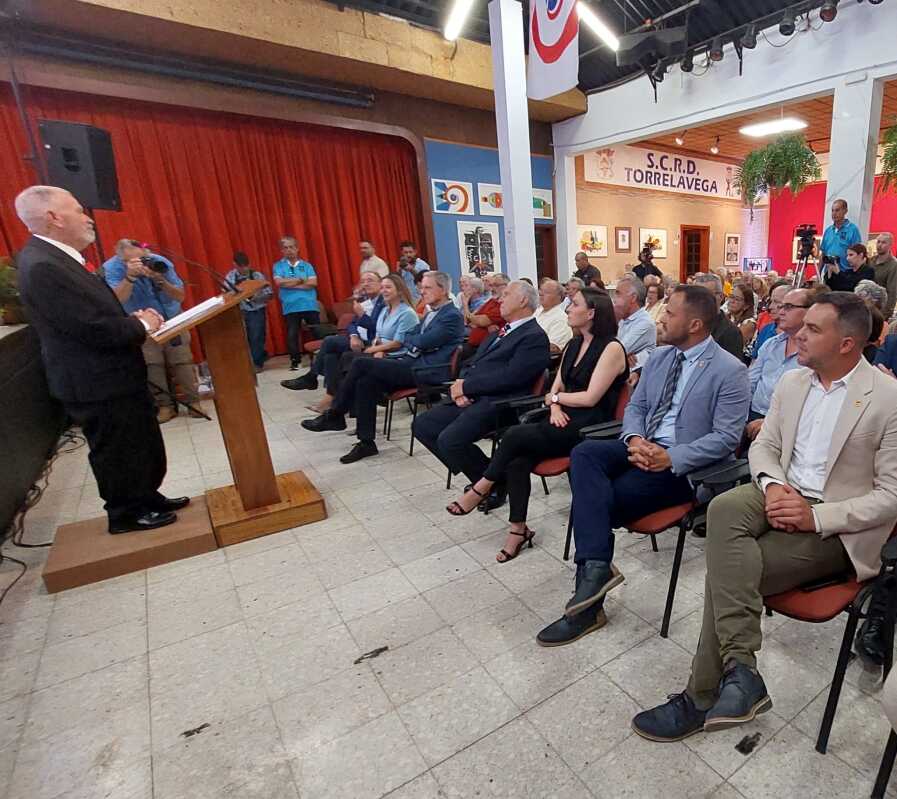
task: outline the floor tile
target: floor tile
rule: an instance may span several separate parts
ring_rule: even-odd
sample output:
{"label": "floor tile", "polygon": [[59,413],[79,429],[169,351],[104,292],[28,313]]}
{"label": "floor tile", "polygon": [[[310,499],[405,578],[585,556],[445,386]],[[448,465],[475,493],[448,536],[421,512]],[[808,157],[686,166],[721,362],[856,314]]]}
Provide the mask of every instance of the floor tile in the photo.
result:
{"label": "floor tile", "polygon": [[393,649],[442,628],[446,624],[422,596],[415,596],[374,612],[346,624],[362,652],[367,652],[382,646],[387,646]]}
{"label": "floor tile", "polygon": [[[750,759],[755,757],[762,749],[785,725],[786,721],[772,711],[761,714],[750,723],[711,733],[695,735],[683,741],[684,745],[696,754],[715,771],[727,780]],[[735,748],[746,736],[756,736],[754,748],[746,755]]]}
{"label": "floor tile", "polygon": [[452,628],[465,645],[481,662],[485,662],[525,642],[532,642],[535,634],[541,626],[541,620],[513,596],[497,604],[480,611],[455,623]]}
{"label": "floor tile", "polygon": [[285,546],[268,549],[229,562],[230,571],[233,577],[234,585],[238,587],[261,580],[277,578],[280,574],[288,572],[294,575],[308,573],[311,569],[311,565],[302,549],[297,542]]}
{"label": "floor tile", "polygon": [[263,613],[248,616],[246,622],[251,641],[257,653],[261,654],[272,651],[303,637],[311,637],[342,623],[335,607],[326,593],[321,593],[304,600],[280,606]]}
{"label": "floor tile", "polygon": [[434,777],[428,771],[412,780],[388,794],[388,799],[444,799],[444,795]]}
{"label": "floor tile", "polygon": [[440,616],[448,623],[452,623],[497,604],[512,596],[506,587],[487,571],[479,570],[448,584],[436,587],[424,593],[424,597]]}
{"label": "floor tile", "polygon": [[822,692],[827,690],[832,678],[832,670],[823,669],[804,659],[799,651],[792,650],[773,639],[768,639],[763,642],[763,647],[757,654],[758,668],[764,679],[776,713],[789,721]]}
{"label": "floor tile", "polygon": [[237,595],[244,613],[247,618],[268,612],[284,606],[299,602],[307,601],[324,593],[324,587],[309,568],[304,571],[291,571],[283,572],[274,579],[265,578],[237,587]]}
{"label": "floor tile", "polygon": [[330,596],[346,622],[356,619],[413,596],[417,593],[414,587],[397,567],[338,587],[330,591]]}
{"label": "floor tile", "polygon": [[155,593],[149,604],[148,624],[149,648],[154,649],[241,621],[243,616],[236,590],[228,589],[224,591],[205,594],[184,602],[171,602],[168,597],[161,597]]}
{"label": "floor tile", "polygon": [[401,570],[418,591],[423,592],[466,576],[472,573],[480,571],[481,567],[459,546],[454,547],[432,554],[402,566]]}
{"label": "floor tile", "polygon": [[[692,657],[671,640],[655,637],[646,640],[601,667],[602,671],[616,684],[644,708],[654,707],[664,701],[667,695],[685,690],[691,671]],[[600,637],[601,630],[583,640]]]}

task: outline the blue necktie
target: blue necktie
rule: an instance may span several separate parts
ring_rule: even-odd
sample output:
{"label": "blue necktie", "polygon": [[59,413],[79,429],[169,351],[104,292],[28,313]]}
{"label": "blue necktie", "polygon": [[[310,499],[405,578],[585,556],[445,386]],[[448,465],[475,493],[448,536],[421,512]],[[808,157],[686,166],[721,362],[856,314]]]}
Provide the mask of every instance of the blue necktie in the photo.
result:
{"label": "blue necktie", "polygon": [[670,410],[677,385],[680,378],[685,357],[683,353],[679,351],[668,373],[660,399],[659,403],[651,417],[646,425],[645,438],[650,441],[659,427],[663,419]]}

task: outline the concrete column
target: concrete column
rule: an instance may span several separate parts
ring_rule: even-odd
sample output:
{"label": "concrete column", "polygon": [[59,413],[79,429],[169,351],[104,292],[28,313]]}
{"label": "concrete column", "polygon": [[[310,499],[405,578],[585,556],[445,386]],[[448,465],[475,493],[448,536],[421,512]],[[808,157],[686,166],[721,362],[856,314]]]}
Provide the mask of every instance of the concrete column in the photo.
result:
{"label": "concrete column", "polygon": [[503,199],[506,263],[505,270],[512,279],[528,276],[535,284],[537,277],[535,253],[528,105],[526,89],[522,7],[518,0],[491,0],[488,5],[493,66],[496,123]]}
{"label": "concrete column", "polygon": [[869,232],[883,95],[883,80],[870,77],[865,71],[847,76],[835,87],[833,109],[829,171],[827,185],[825,225],[829,224],[828,208],[835,199],[842,198],[848,202],[848,218],[856,224],[865,238]]}
{"label": "concrete column", "polygon": [[564,283],[574,272],[574,257],[579,248],[577,229],[577,205],[575,167],[575,157],[556,153],[554,160],[555,179],[556,233],[556,252],[558,279]]}

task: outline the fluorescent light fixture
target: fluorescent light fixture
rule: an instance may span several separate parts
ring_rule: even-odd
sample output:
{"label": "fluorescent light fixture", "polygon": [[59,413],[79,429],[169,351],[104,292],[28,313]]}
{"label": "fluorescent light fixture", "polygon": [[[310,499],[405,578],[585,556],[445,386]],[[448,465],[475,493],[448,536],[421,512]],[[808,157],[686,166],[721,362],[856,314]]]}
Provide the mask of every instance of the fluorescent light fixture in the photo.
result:
{"label": "fluorescent light fixture", "polygon": [[758,138],[785,132],[801,130],[807,128],[807,123],[800,119],[792,117],[783,118],[745,126],[739,129],[739,133],[746,136]]}
{"label": "fluorescent light fixture", "polygon": [[604,43],[607,47],[613,51],[619,50],[619,39],[595,13],[591,8],[580,0],[577,4],[577,8],[579,19],[589,27]]}
{"label": "fluorescent light fixture", "polygon": [[444,30],[444,36],[446,40],[453,41],[458,38],[472,8],[474,0],[455,0]]}

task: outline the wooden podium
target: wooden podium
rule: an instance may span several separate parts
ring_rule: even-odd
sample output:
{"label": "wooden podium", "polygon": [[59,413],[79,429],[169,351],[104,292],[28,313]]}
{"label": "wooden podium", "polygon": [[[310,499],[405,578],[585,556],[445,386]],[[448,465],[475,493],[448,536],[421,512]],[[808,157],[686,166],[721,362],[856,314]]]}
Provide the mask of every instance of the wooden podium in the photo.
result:
{"label": "wooden podium", "polygon": [[327,518],[323,498],[301,471],[275,475],[256,393],[256,379],[249,353],[239,304],[266,285],[262,280],[247,280],[239,284],[237,292],[221,295],[223,302],[180,324],[151,336],[160,345],[195,327],[199,332],[215,389],[214,401],[234,481],[233,485],[207,491],[205,496],[212,525],[219,547]]}

